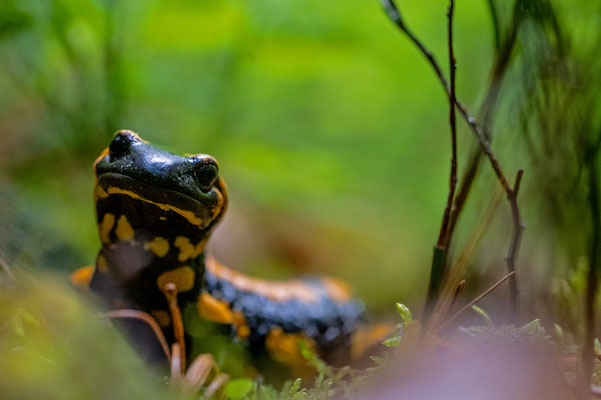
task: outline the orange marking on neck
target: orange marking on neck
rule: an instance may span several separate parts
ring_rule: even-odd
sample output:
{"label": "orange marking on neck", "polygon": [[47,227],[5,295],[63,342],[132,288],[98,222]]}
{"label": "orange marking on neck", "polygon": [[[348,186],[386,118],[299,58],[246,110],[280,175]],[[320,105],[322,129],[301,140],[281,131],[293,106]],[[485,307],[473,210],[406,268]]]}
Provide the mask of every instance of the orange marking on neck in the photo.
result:
{"label": "orange marking on neck", "polygon": [[71,275],[71,280],[73,284],[79,287],[83,287],[85,288],[89,287],[94,271],[94,266],[86,266],[78,269],[74,271]]}
{"label": "orange marking on neck", "polygon": [[239,272],[229,269],[218,262],[213,258],[208,258],[206,262],[206,268],[216,276],[229,282],[237,288],[242,290],[256,293],[275,301],[279,302],[283,302],[291,300],[298,300],[304,302],[317,302],[319,297],[314,288],[309,284],[300,280],[295,280],[276,282],[272,282],[261,279],[249,277]]}
{"label": "orange marking on neck", "polygon": [[109,235],[114,226],[115,220],[115,216],[111,213],[104,214],[102,222],[99,225],[99,233],[102,244],[108,244],[110,241]]}

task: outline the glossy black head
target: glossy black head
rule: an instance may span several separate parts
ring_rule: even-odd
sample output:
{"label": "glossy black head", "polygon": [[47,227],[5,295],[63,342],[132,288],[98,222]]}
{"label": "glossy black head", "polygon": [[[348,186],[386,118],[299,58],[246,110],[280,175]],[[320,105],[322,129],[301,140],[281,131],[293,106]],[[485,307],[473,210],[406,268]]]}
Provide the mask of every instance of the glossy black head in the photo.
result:
{"label": "glossy black head", "polygon": [[[227,201],[225,185],[219,176],[219,165],[213,157],[206,155],[180,156],[158,148],[141,139],[137,134],[124,130],[116,133],[108,148],[104,150],[94,165],[97,181],[95,191],[95,201],[100,225],[108,213],[115,220],[114,228],[119,228],[116,224],[121,216],[123,221],[121,231],[113,232],[112,239],[108,238],[110,242],[131,236],[130,229],[141,239],[150,240],[156,237],[166,237],[173,240],[176,236],[184,236],[192,242],[196,242],[208,233],[224,212]],[[104,243],[111,232],[101,232],[101,237]]]}

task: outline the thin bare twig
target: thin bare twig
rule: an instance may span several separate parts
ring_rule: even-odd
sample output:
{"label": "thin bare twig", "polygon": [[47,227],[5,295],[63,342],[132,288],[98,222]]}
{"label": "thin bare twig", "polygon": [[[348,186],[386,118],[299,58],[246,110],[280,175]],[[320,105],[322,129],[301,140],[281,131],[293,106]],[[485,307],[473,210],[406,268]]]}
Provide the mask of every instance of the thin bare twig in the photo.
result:
{"label": "thin bare twig", "polygon": [[506,258],[508,272],[513,274],[509,282],[512,319],[516,317],[515,313],[518,308],[518,291],[516,275],[516,261],[519,251],[521,240],[525,226],[522,221],[517,201],[518,195],[523,174],[523,170],[518,170],[514,186],[510,193],[508,193],[508,199],[511,207],[513,226],[513,232],[510,246]]}
{"label": "thin bare twig", "polygon": [[467,304],[454,314],[437,328],[434,332],[438,332],[448,325],[451,322],[464,312],[469,309],[475,304],[482,299],[488,295],[509,278],[515,275],[515,272],[510,272],[503,277],[493,285],[475,298]]}
{"label": "thin bare twig", "polygon": [[[388,16],[399,28],[419,49],[429,62],[431,66],[435,71],[445,91],[450,94],[450,87],[436,59],[433,55],[417,37],[408,28],[404,22],[396,5],[393,0],[380,0]],[[488,158],[495,173],[502,186],[507,193],[512,190],[497,160],[492,151],[488,140],[482,129],[474,117],[470,115],[466,106],[457,99],[456,102],[458,110],[471,129],[478,140],[481,149]]]}
{"label": "thin bare twig", "polygon": [[[517,203],[517,191],[523,172],[518,172],[519,180],[516,178],[517,187],[512,188],[509,183],[496,157],[492,151],[488,138],[483,129],[469,113],[467,107],[455,98],[455,102],[460,113],[469,126],[478,141],[481,150],[487,157],[494,172],[500,184],[505,192],[511,207],[514,227],[514,233],[507,258],[508,262],[508,269],[511,276],[515,276],[515,266],[521,238],[524,228],[524,226],[520,218],[519,209]],[[381,0],[381,3],[387,15],[392,21],[419,49],[429,62],[439,79],[445,91],[450,96],[451,89],[435,57],[406,25],[396,5],[393,0]],[[512,307],[517,307],[517,299],[512,297],[517,296],[517,289],[510,292]],[[512,308],[512,316],[516,313],[515,308]],[[517,288],[515,281],[513,287]]]}
{"label": "thin bare twig", "polygon": [[456,69],[456,62],[454,54],[453,37],[453,26],[454,0],[450,0],[447,14],[448,22],[448,46],[449,58],[450,80],[449,103],[450,107],[449,114],[449,120],[451,135],[451,145],[452,149],[449,190],[447,201],[443,215],[442,222],[437,243],[437,246],[446,250],[449,242],[449,220],[454,199],[455,191],[457,183],[457,138],[456,115],[456,110],[455,106],[456,102],[455,77]]}
{"label": "thin bare twig", "polygon": [[[381,0],[381,3],[388,16],[392,21],[414,44],[426,58],[435,72],[447,95],[450,93],[450,87],[435,57],[405,24],[397,7],[393,0]],[[489,142],[483,130],[476,121],[474,117],[470,115],[469,110],[460,100],[456,99],[457,108],[464,119],[467,123],[479,142],[482,150],[490,160],[494,171],[506,192],[510,187],[490,148]]]}
{"label": "thin bare twig", "polygon": [[[510,27],[508,33],[501,46],[497,48],[494,64],[492,68],[491,77],[485,97],[478,114],[482,122],[481,128],[489,143],[492,139],[491,126],[494,112],[496,109],[501,91],[501,85],[503,84],[517,40],[518,29],[522,20],[519,8],[515,7]],[[450,218],[449,231],[449,236],[452,236],[457,222],[467,200],[469,193],[477,175],[482,157],[482,151],[477,147],[471,154],[469,158],[470,160],[462,175],[461,184],[457,193]],[[493,13],[493,22],[497,23],[494,0],[490,0],[491,15]]]}

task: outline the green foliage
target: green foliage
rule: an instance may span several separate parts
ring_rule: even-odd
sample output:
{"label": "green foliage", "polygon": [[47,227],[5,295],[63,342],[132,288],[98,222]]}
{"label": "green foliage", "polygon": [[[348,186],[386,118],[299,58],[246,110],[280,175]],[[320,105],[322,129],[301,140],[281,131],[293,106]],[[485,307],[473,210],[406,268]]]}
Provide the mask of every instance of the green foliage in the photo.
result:
{"label": "green foliage", "polygon": [[230,330],[226,328],[217,326],[200,318],[195,305],[189,304],[183,311],[182,315],[184,324],[186,331],[191,337],[190,348],[192,359],[200,354],[207,353],[212,354],[215,360],[223,372],[234,378],[242,377],[246,375],[248,366],[251,365],[250,356],[247,350],[242,343],[232,338]]}
{"label": "green foliage", "polygon": [[486,311],[480,307],[476,305],[472,305],[471,309],[484,319],[489,327],[491,328],[495,328],[495,325],[493,321]]}
{"label": "green foliage", "polygon": [[396,309],[402,320],[403,321],[397,325],[396,329],[398,334],[391,337],[383,341],[382,344],[387,347],[398,347],[401,341],[403,333],[406,332],[410,324],[413,320],[412,314],[409,308],[405,305],[401,303],[396,303]]}
{"label": "green foliage", "polygon": [[249,399],[266,400],[273,400],[277,399],[288,400],[322,400],[341,396],[345,398],[351,397],[353,393],[365,383],[367,375],[363,374],[359,375],[349,367],[335,369],[329,366],[302,341],[298,341],[303,357],[317,370],[317,375],[311,387],[303,387],[301,378],[286,382],[280,390],[268,385],[260,384],[256,386],[256,390],[248,397]]}
{"label": "green foliage", "polygon": [[382,342],[383,345],[387,347],[398,347],[401,341],[402,337],[399,335],[387,339]]}
{"label": "green foliage", "polygon": [[0,40],[6,39],[30,27],[33,21],[30,15],[18,8],[15,1],[11,0],[4,0],[0,5]]}
{"label": "green foliage", "polygon": [[397,311],[401,317],[402,318],[403,328],[406,330],[409,324],[413,319],[412,313],[411,312],[409,308],[405,305],[401,303],[396,303],[396,307]]}
{"label": "green foliage", "polygon": [[[18,283],[6,284],[0,292],[0,337],[0,393],[2,398],[13,399],[124,398],[167,399],[172,398],[159,374],[153,373],[134,353],[130,346],[108,321],[60,279],[52,275],[25,275],[17,272]],[[0,271],[0,279],[7,277]]]}
{"label": "green foliage", "polygon": [[225,388],[225,394],[228,399],[235,400],[241,399],[251,392],[255,386],[255,382],[253,380],[246,378],[237,378],[239,379],[232,380],[228,382]]}
{"label": "green foliage", "polygon": [[513,325],[503,325],[497,328],[495,327],[472,326],[467,328],[463,328],[460,332],[469,333],[471,337],[486,341],[493,341],[496,343],[502,343],[513,346],[523,344],[535,346],[555,346],[555,343],[550,335],[548,335],[545,329],[542,325],[540,319],[535,319],[520,327]]}

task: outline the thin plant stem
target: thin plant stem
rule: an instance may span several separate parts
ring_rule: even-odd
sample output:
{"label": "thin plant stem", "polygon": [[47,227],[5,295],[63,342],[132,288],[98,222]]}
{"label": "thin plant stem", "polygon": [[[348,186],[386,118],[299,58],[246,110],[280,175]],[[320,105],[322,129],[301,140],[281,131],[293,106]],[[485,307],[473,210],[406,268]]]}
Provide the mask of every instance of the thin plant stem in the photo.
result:
{"label": "thin plant stem", "polygon": [[445,250],[448,246],[449,236],[449,220],[453,203],[457,181],[457,138],[456,115],[456,107],[455,109],[456,99],[455,81],[456,75],[456,62],[454,54],[453,37],[453,28],[454,0],[450,0],[447,16],[448,20],[448,46],[449,58],[450,80],[449,103],[449,121],[451,136],[451,146],[452,150],[449,187],[449,191],[438,239],[437,245]]}
{"label": "thin plant stem", "polygon": [[[497,179],[505,192],[512,212],[513,234],[508,254],[506,258],[509,272],[513,282],[510,286],[510,293],[511,315],[515,316],[518,302],[517,297],[517,280],[515,276],[515,269],[524,225],[521,218],[517,201],[517,195],[522,177],[524,171],[519,171],[516,183],[512,188],[490,146],[489,140],[484,130],[470,114],[466,106],[455,97],[455,103],[460,113],[469,126],[477,140],[481,151],[488,159]],[[444,89],[450,97],[451,89],[435,57],[406,25],[394,1],[390,0],[381,0],[384,10],[393,23],[414,43],[428,61],[435,72]],[[446,271],[433,263],[432,272],[443,273]],[[512,47],[516,37],[512,37],[508,44]],[[436,282],[441,282],[444,277],[435,277]],[[426,312],[428,311],[431,300],[427,300]],[[509,53],[503,61],[507,63],[509,59]],[[435,245],[435,260],[437,257]],[[432,276],[430,289],[432,285]]]}
{"label": "thin plant stem", "polygon": [[589,172],[588,176],[589,180],[588,184],[589,188],[588,198],[592,222],[592,234],[590,239],[589,248],[590,255],[585,302],[585,336],[582,353],[583,391],[586,392],[591,384],[593,365],[593,344],[595,336],[596,326],[596,307],[595,300],[597,296],[598,289],[598,285],[601,251],[601,217],[599,185],[598,146],[592,146],[596,148],[590,150],[589,161]]}

